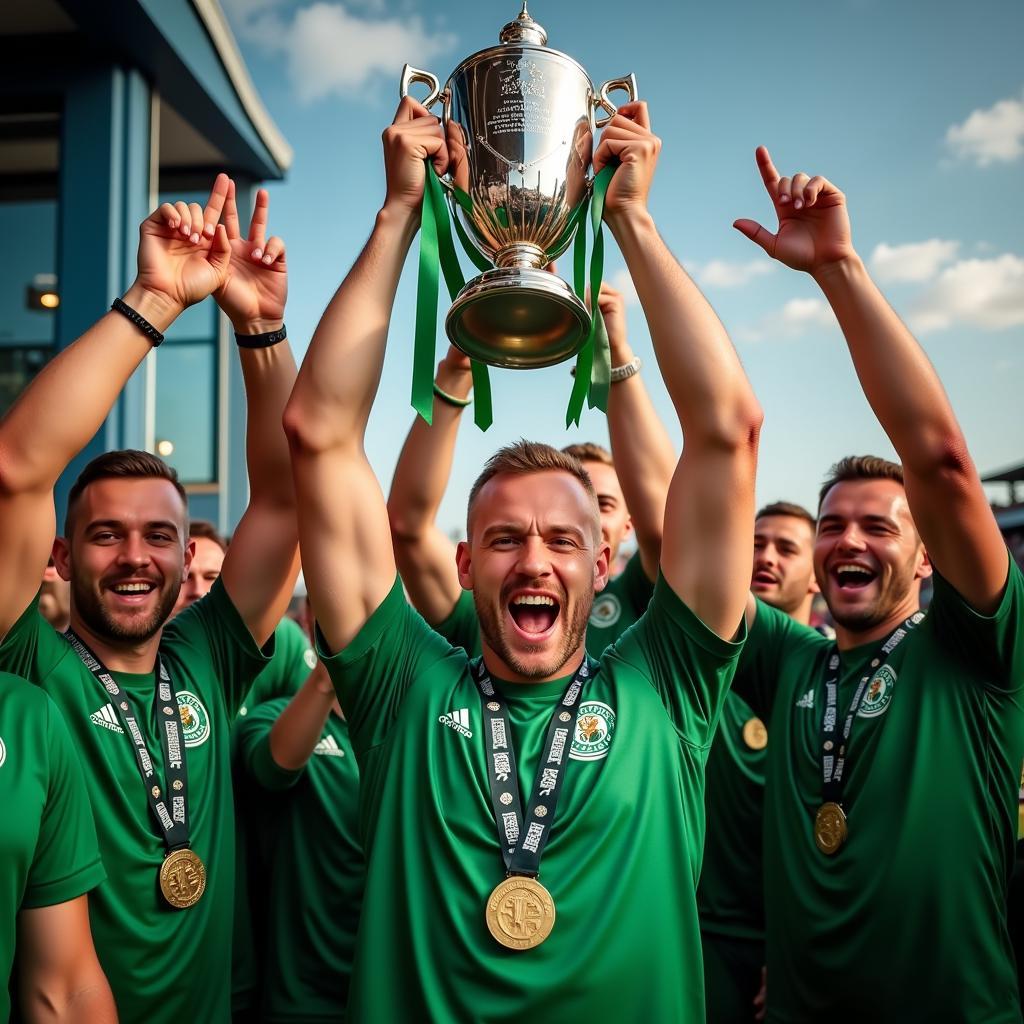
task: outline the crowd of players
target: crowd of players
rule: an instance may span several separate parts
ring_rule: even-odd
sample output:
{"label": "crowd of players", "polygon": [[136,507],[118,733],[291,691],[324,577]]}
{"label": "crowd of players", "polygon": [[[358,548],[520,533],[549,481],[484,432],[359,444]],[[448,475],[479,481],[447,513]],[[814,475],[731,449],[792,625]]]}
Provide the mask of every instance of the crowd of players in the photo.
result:
{"label": "crowd of players", "polygon": [[[779,225],[735,224],[771,257],[813,278],[836,314],[865,395],[902,461],[843,457],[829,471],[815,513],[783,500],[755,512],[753,489],[762,412],[721,323],[662,241],[646,206],[660,145],[643,103],[626,104],[603,132],[593,167],[616,163],[603,213],[631,272],[685,444],[677,459],[627,339],[621,297],[606,285],[598,298],[611,343],[610,448],[519,443],[495,453],[470,491],[465,538],[455,546],[436,525],[473,379],[467,359],[452,348],[438,366],[432,421],[412,424],[386,501],[363,449],[401,269],[417,230],[427,160],[444,174],[448,157],[437,119],[408,98],[383,136],[388,190],[365,247],[325,311],[297,376],[283,327],[287,279],[284,242],[268,233],[263,191],[244,238],[230,179],[218,176],[207,204],[165,204],[141,225],[138,280],[107,315],[46,367],[0,425],[0,790],[5,868],[0,889],[0,1018],[94,1022],[549,1021],[1022,1022],[1007,910],[1024,746],[1022,576],[1008,555],[950,405],[929,360],[875,287],[853,246],[844,195],[822,176],[780,176],[764,148],[756,161]],[[108,414],[125,382],[184,308],[213,294],[236,332],[248,404],[249,505],[228,545],[210,525],[188,521],[186,496],[173,471],[147,452],[110,452],[89,463],[74,485],[56,542],[53,484]],[[300,553],[308,598],[290,608]],[[833,627],[810,628],[816,598]]]}

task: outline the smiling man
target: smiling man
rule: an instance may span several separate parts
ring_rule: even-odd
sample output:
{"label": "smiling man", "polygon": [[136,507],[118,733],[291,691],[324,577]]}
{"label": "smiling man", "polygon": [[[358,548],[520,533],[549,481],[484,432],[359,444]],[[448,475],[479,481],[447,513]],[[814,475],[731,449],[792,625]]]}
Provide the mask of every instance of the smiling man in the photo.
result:
{"label": "smiling man", "polygon": [[363,440],[383,361],[389,317],[405,256],[418,228],[427,159],[443,174],[448,159],[438,120],[409,98],[384,136],[387,194],[368,243],[320,321],[286,412],[299,504],[303,561],[322,651],[345,711],[360,764],[368,873],[349,1002],[350,1021],[606,1019],[612,1005],[639,1020],[704,1021],[695,889],[703,841],[703,771],[707,748],[737,656],[750,569],[754,471],[761,414],[724,329],[659,237],[645,205],[660,144],[650,130],[645,103],[625,104],[605,129],[593,166],[619,161],[607,193],[605,215],[634,279],[687,444],[669,489],[658,581],[647,613],[598,663],[586,658],[585,633],[594,595],[607,583],[608,553],[592,483],[575,458],[543,445],[519,443],[493,456],[471,492],[465,541],[458,547],[458,581],[471,591],[480,622],[483,658],[473,660],[436,634],[402,598],[382,492],[364,453]]}
{"label": "smiling man", "polygon": [[[265,238],[267,195],[261,190],[247,240],[240,237],[232,182],[221,174],[206,206],[166,203],[141,226],[137,281],[103,318],[38,374],[0,426],[0,529],[4,570],[0,577],[0,668],[19,673],[43,688],[62,712],[81,761],[107,877],[90,896],[89,911],[97,953],[113,990],[122,1023],[172,1020],[208,1022],[229,1020],[234,854],[229,743],[233,716],[265,658],[261,650],[288,603],[295,572],[297,536],[287,446],[279,420],[296,370],[282,329],[286,278],[281,240]],[[63,535],[54,542],[53,484],[70,459],[95,433],[128,378],[183,309],[213,293],[235,328],[248,401],[247,445],[251,497],[212,591],[167,624],[191,564],[187,496],[173,469],[146,451],[111,451],[89,462],[70,491]],[[61,636],[44,619],[31,599],[51,547],[56,570],[71,584],[70,631]]]}
{"label": "smiling man", "polygon": [[[836,313],[866,397],[902,460],[902,466],[874,457],[849,457],[835,464],[821,492],[814,555],[815,576],[835,622],[836,644],[799,625],[783,612],[750,598],[750,635],[733,685],[769,725],[764,837],[769,1021],[975,1022],[1020,1024],[1021,1014],[1005,909],[1016,834],[1019,775],[1024,748],[1024,577],[1010,560],[948,399],[927,357],[874,285],[853,246],[844,195],[823,177],[781,177],[763,147],[756,160],[780,223],[775,234],[747,219],[735,225],[777,260],[812,275]],[[934,572],[934,595],[926,616],[918,612],[920,581]]]}

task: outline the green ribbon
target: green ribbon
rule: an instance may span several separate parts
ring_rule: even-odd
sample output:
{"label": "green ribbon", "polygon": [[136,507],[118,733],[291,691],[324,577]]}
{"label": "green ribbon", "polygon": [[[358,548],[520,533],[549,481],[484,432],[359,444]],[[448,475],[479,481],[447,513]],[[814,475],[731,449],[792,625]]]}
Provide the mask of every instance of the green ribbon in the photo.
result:
{"label": "green ribbon", "polygon": [[[603,276],[604,246],[602,217],[606,192],[615,168],[609,164],[595,177],[589,210],[594,242],[590,263],[591,317],[591,330],[577,357],[575,377],[566,415],[566,427],[572,424],[579,425],[584,402],[590,407],[606,412],[610,382],[610,351],[607,332],[597,301]],[[576,293],[583,299],[586,276],[586,219],[582,217],[576,237],[574,256],[574,280]]]}
{"label": "green ribbon", "polygon": [[[413,364],[412,404],[414,409],[429,425],[432,421],[434,368],[436,345],[438,274],[439,264],[451,301],[455,299],[465,282],[454,245],[445,197],[432,163],[428,158],[426,164],[426,185],[422,207],[416,323]],[[470,359],[474,393],[474,421],[480,430],[487,430],[493,422],[491,389],[487,365]],[[461,225],[456,217],[456,229],[464,246],[471,250]],[[491,269],[485,260],[482,266],[474,260],[480,270]]]}

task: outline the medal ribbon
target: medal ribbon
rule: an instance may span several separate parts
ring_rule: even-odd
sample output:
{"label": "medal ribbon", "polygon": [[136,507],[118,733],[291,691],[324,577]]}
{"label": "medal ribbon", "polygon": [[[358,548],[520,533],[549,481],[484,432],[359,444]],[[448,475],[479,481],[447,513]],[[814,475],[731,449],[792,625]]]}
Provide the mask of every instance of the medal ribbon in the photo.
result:
{"label": "medal ribbon", "polygon": [[841,669],[838,648],[834,646],[825,664],[825,700],[821,728],[821,752],[823,785],[822,796],[825,803],[831,802],[841,806],[845,784],[844,769],[854,720],[861,707],[868,684],[872,678],[887,662],[896,649],[924,617],[923,613],[917,612],[896,629],[880,646],[869,664],[869,671],[859,681],[842,727],[840,737],[836,741],[838,692]]}
{"label": "medal ribbon", "polygon": [[177,701],[177,692],[161,658],[157,655],[157,683],[154,694],[156,716],[163,727],[160,735],[163,758],[164,792],[159,787],[159,780],[133,704],[110,672],[70,627],[63,635],[84,665],[102,685],[125,733],[131,740],[136,756],[136,762],[145,787],[149,805],[158,826],[168,854],[178,849],[189,847],[188,785],[184,743]]}
{"label": "medal ribbon", "polygon": [[480,692],[488,747],[488,775],[498,836],[507,875],[538,876],[541,857],[552,827],[578,717],[582,689],[595,670],[595,664],[585,657],[552,714],[532,788],[530,802],[524,819],[510,724],[505,704],[497,693],[481,657],[470,663],[471,672]]}

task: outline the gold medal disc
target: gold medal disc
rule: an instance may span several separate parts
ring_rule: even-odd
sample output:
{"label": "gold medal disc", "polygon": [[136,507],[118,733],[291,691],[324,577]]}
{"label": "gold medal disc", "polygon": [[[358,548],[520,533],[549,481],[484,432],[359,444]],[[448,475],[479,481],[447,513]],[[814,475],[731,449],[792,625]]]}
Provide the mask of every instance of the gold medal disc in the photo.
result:
{"label": "gold medal disc", "polygon": [[768,740],[768,736],[766,728],[763,723],[759,718],[755,717],[750,719],[743,725],[742,736],[745,743],[749,749],[757,751],[763,750],[767,746]]}
{"label": "gold medal disc", "polygon": [[195,852],[187,848],[172,851],[162,863],[159,875],[159,882],[162,895],[169,905],[177,909],[186,909],[195,905],[202,896],[206,887],[206,870],[204,864]]}
{"label": "gold medal disc", "polygon": [[840,805],[830,801],[820,806],[815,816],[814,829],[814,839],[819,850],[827,855],[834,855],[845,842],[848,834],[847,821],[845,814]]}
{"label": "gold medal disc", "polygon": [[549,935],[555,922],[555,907],[550,893],[534,878],[522,876],[513,876],[500,883],[492,892],[486,905],[486,922],[489,930],[496,941],[507,948],[521,950],[533,948],[541,944]]}

